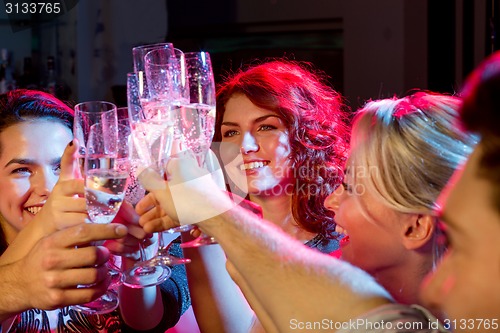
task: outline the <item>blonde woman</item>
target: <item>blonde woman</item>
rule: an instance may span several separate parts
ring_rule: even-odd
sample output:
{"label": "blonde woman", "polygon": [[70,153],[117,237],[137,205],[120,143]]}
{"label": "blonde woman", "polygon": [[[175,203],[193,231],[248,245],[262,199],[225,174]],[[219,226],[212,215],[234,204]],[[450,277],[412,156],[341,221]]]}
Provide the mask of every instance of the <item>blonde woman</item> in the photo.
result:
{"label": "blonde woman", "polygon": [[456,124],[461,100],[457,97],[427,92],[418,92],[403,98],[392,98],[368,102],[357,114],[354,120],[351,138],[351,149],[343,184],[325,200],[325,206],[334,212],[338,231],[345,235],[341,244],[342,258],[369,273],[390,292],[397,302],[407,304],[419,304],[418,288],[425,275],[432,270],[445,249],[446,245],[441,235],[438,219],[433,212],[434,203],[456,168],[467,159],[475,143],[475,138],[461,130]]}

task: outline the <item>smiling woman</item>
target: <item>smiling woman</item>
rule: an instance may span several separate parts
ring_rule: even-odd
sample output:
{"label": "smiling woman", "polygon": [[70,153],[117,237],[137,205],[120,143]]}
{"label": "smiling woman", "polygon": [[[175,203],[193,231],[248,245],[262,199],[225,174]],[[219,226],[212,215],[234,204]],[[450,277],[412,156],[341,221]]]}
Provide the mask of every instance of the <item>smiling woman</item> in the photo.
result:
{"label": "smiling woman", "polygon": [[[320,252],[330,254],[338,249],[339,244],[335,232],[334,214],[323,207],[324,200],[341,182],[348,144],[347,108],[344,104],[342,96],[326,83],[326,77],[311,64],[283,59],[275,59],[250,66],[231,75],[220,85],[217,95],[217,113],[214,142],[220,144],[218,151],[231,192],[247,198],[261,207],[264,219],[270,221],[301,243]],[[212,255],[216,248],[212,245],[210,249],[200,249],[203,254],[197,261],[197,254],[185,252],[192,260],[187,270],[198,283],[190,287],[194,308],[201,330],[207,332],[246,332],[260,329],[260,324],[254,320],[251,311],[244,311],[248,306],[225,269],[226,260],[223,254],[218,256]],[[200,274],[198,268],[202,260],[209,273]],[[212,295],[218,295],[212,306],[207,299]]]}
{"label": "smiling woman", "polygon": [[[69,332],[157,332],[163,332],[169,327],[175,325],[183,311],[189,306],[189,299],[184,271],[177,269],[163,285],[137,289],[112,285],[120,300],[120,307],[112,312],[101,315],[88,315],[72,309],[69,305],[86,303],[99,297],[110,284],[110,278],[105,264],[111,253],[121,257],[121,269],[134,265],[139,241],[146,239],[146,234],[137,223],[138,218],[132,207],[124,204],[114,222],[126,225],[125,235],[95,239],[104,242],[105,247],[90,245],[88,240],[62,245],[54,241],[55,235],[76,227],[92,231],[98,224],[86,224],[88,219],[83,180],[74,177],[75,171],[80,172],[75,159],[76,145],[72,140],[73,110],[50,94],[31,90],[14,90],[0,96],[0,266],[24,260],[32,260],[32,252],[38,252],[42,263],[35,260],[34,267],[23,267],[14,277],[27,283],[20,283],[22,288],[35,290],[27,298],[19,296],[20,292],[14,288],[9,289],[2,299],[15,298],[20,305],[13,309],[11,305],[0,307],[1,332],[26,332],[63,330]],[[38,296],[46,289],[50,290],[50,296]],[[47,239],[45,247],[32,250]],[[154,247],[156,243],[145,241],[149,246]]]}
{"label": "smiling woman", "polygon": [[345,235],[341,244],[342,259],[370,273],[401,304],[419,304],[418,287],[427,273],[432,271],[445,249],[444,236],[437,224],[437,218],[433,211],[435,201],[457,167],[466,160],[473,149],[476,138],[457,127],[461,99],[455,96],[420,91],[405,97],[370,101],[355,115],[351,137],[351,147],[344,184],[326,199],[325,206],[334,212],[338,230]]}
{"label": "smiling woman", "polygon": [[[332,213],[323,207],[323,201],[340,182],[348,145],[347,108],[344,104],[342,96],[327,84],[322,72],[314,68],[312,64],[276,59],[243,69],[227,79],[218,90],[215,142],[230,143],[241,152],[243,165],[239,166],[241,174],[247,177],[249,199],[262,206],[264,217],[282,227],[287,232],[305,242],[318,234],[331,239],[335,226]],[[220,154],[225,165],[224,151],[221,147]],[[226,167],[225,170],[230,177],[233,171]]]}
{"label": "smiling woman", "polygon": [[52,96],[41,92],[18,90],[11,93],[1,95],[0,100],[0,197],[1,253],[3,253],[8,245],[22,228],[30,221],[43,205],[59,177],[61,157],[66,146],[72,139],[73,110]]}
{"label": "smiling woman", "polygon": [[7,243],[10,243],[17,234],[33,217],[43,206],[59,177],[61,156],[68,142],[72,141],[72,133],[70,129],[57,120],[40,120],[35,121],[29,120],[9,126],[0,133],[0,144],[1,148],[0,161],[0,186],[2,190],[0,196],[0,212],[3,218],[1,222]]}

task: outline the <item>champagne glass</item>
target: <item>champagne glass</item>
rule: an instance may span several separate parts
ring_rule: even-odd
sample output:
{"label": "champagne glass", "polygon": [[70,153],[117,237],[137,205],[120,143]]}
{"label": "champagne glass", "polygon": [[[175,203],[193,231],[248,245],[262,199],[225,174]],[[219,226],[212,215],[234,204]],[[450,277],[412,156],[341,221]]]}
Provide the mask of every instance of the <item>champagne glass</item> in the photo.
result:
{"label": "champagne glass", "polygon": [[[149,96],[148,100],[142,99],[142,116],[146,119],[145,124],[153,122],[162,126],[168,126],[169,129],[168,136],[164,135],[164,141],[169,143],[168,148],[170,149],[172,145],[174,132],[173,128],[175,117],[172,111],[174,105],[178,105],[189,101],[189,92],[186,81],[184,55],[182,51],[178,49],[171,50],[163,48],[157,48],[148,52],[144,58],[144,68],[148,84]],[[150,260],[150,264],[157,265],[174,265],[187,263],[191,261],[186,258],[179,258],[169,254],[169,248],[171,244],[167,246],[162,245],[164,241],[161,232],[159,238],[160,242],[158,252],[156,257]],[[170,155],[170,150],[164,149],[159,151],[150,142],[151,154],[151,161],[156,161],[154,168],[149,168],[149,176],[159,178],[150,172],[153,169],[163,177],[164,166]],[[161,144],[160,147],[167,147],[167,144]],[[138,109],[129,109],[135,111]],[[146,175],[145,171],[142,175]]]}
{"label": "champagne glass", "polygon": [[87,143],[88,142],[91,126],[95,124],[102,124],[106,128],[116,128],[117,124],[117,108],[115,104],[104,101],[90,101],[86,102],[80,103],[74,107],[75,112],[73,128],[73,135],[78,140],[79,144],[78,158],[79,158],[80,169],[83,175],[83,166]]}
{"label": "champagne glass", "polygon": [[[181,104],[175,111],[174,119],[176,120],[174,132],[180,137],[181,149],[187,149],[192,151],[197,160],[200,167],[205,167],[205,159],[209,150],[215,129],[216,99],[215,83],[211,61],[209,53],[201,51],[202,52],[190,52],[184,53],[186,68],[186,79],[189,91],[189,103]],[[215,238],[203,234],[192,241],[180,244],[182,248],[195,247],[216,243]],[[176,228],[182,231],[186,230],[187,226],[183,226]]]}
{"label": "champagne glass", "polygon": [[[137,288],[141,288],[160,284],[170,277],[172,270],[168,267],[159,265],[155,266],[148,264],[146,252],[141,241],[139,244],[139,251],[140,259],[138,263],[123,273],[121,277],[121,282],[130,287]],[[137,170],[141,163],[135,151],[133,143],[129,146],[129,159],[130,163],[129,178],[125,194],[125,200],[135,206],[140,199],[144,196],[146,191],[141,185],[137,177]],[[128,107],[117,108],[118,122],[119,126],[123,126],[122,130],[131,133],[131,128],[130,113]]]}
{"label": "champagne glass", "polygon": [[[160,111],[156,116],[152,111],[148,113],[153,119],[148,119],[140,102],[139,89],[140,82],[137,73],[128,73],[127,78],[127,92],[129,119],[132,131],[134,157],[133,162],[137,164],[135,172],[134,179],[138,179],[142,173],[151,173],[155,174],[159,182],[164,182],[160,175],[161,165],[170,153],[171,140],[173,135],[172,128],[168,115]],[[169,266],[191,262],[186,258],[180,258],[172,256],[168,253],[168,246],[163,246],[163,238],[159,232],[158,249],[156,256],[148,260],[142,260],[135,265],[132,269],[124,273],[122,280],[125,285],[136,288],[158,284],[169,277],[165,274],[161,275],[160,272],[168,270],[170,272]],[[148,103],[144,103],[147,108]],[[145,258],[143,255],[141,259]]]}
{"label": "champagne glass", "polygon": [[[125,200],[134,206],[145,196],[146,190],[141,185],[136,176],[141,163],[138,155],[134,148],[132,143],[129,148],[129,155],[130,165],[129,180],[126,191],[125,196]],[[117,108],[117,112],[118,124],[123,126],[123,129],[130,133],[132,132],[131,126],[130,113],[128,107],[121,107]]]}
{"label": "champagne glass", "polygon": [[[98,123],[91,126],[85,152],[84,165],[85,193],[88,215],[92,223],[99,223],[104,224],[111,223],[117,214],[124,199],[130,167],[129,152],[130,132],[122,125],[109,127],[102,123]],[[111,312],[119,306],[118,294],[109,288],[104,295],[91,302],[73,306],[74,309],[87,314],[102,314]],[[115,271],[114,275],[121,274]]]}
{"label": "champagne glass", "polygon": [[139,94],[141,101],[148,101],[150,98],[150,93],[145,73],[145,58],[146,54],[152,50],[157,49],[161,49],[173,54],[174,52],[174,48],[172,43],[156,43],[154,44],[149,44],[137,46],[132,49],[133,57],[134,72],[137,73],[139,85]]}
{"label": "champagne glass", "polygon": [[177,105],[183,103],[189,102],[189,89],[187,84],[186,69],[184,53],[180,50],[174,48],[173,51],[168,49],[154,49],[148,52],[145,56],[145,71],[148,84],[150,101],[155,101],[167,106],[171,104]]}

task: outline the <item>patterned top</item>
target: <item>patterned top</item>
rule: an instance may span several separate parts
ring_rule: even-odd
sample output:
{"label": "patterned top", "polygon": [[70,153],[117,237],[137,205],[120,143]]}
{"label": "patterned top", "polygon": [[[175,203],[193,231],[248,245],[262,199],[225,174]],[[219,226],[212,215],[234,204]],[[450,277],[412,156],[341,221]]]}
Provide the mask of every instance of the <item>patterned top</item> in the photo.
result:
{"label": "patterned top", "polygon": [[337,234],[335,238],[328,238],[321,234],[317,234],[315,237],[305,243],[306,246],[326,254],[331,254],[337,250],[339,249],[339,236],[338,238]]}

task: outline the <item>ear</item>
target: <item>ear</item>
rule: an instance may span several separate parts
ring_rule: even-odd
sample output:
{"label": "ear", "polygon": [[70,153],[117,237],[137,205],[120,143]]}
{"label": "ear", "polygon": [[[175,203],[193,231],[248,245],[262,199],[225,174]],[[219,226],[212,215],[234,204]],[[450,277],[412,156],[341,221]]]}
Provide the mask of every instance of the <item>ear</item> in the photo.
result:
{"label": "ear", "polygon": [[403,222],[403,245],[409,250],[414,250],[422,248],[432,240],[435,228],[435,217],[428,215],[422,215],[410,214],[407,219]]}

